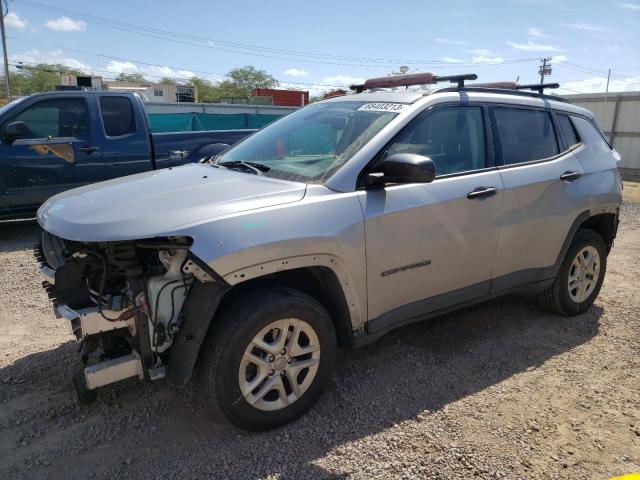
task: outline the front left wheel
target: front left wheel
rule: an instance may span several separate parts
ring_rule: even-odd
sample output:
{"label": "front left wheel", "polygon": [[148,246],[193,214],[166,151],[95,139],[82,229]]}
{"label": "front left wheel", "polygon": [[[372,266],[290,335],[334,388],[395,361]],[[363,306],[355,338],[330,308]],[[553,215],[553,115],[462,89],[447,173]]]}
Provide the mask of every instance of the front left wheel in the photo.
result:
{"label": "front left wheel", "polygon": [[232,423],[247,430],[266,430],[286,424],[300,416],[317,400],[332,373],[336,352],[336,337],[332,321],[323,306],[310,296],[293,289],[279,288],[247,292],[222,311],[203,346],[202,358],[199,363],[199,379],[207,402],[214,408],[219,408]]}

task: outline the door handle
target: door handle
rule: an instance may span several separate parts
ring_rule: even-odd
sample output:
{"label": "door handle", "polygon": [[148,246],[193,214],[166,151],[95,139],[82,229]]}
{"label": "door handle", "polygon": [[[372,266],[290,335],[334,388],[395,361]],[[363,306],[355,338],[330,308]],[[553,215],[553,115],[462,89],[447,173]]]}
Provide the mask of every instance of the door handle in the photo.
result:
{"label": "door handle", "polygon": [[582,174],[582,173],[575,171],[566,171],[559,177],[561,181],[571,182],[579,178]]}
{"label": "door handle", "polygon": [[99,146],[83,146],[76,149],[80,152],[83,152],[90,153],[101,150]]}
{"label": "door handle", "polygon": [[472,191],[467,194],[467,199],[480,199],[490,197],[496,195],[498,189],[494,187],[487,187],[481,186],[476,188]]}
{"label": "door handle", "polygon": [[181,160],[185,158],[185,157],[189,152],[185,150],[169,150],[169,158],[172,160]]}

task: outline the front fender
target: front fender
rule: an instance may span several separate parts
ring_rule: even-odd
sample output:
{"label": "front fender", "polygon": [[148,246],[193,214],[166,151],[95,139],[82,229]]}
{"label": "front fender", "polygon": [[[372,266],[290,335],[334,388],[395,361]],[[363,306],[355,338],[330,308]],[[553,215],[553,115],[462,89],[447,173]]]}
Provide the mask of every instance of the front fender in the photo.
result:
{"label": "front fender", "polygon": [[180,233],[195,239],[190,251],[230,284],[234,285],[261,276],[285,270],[322,266],[330,268],[339,280],[349,307],[354,328],[361,328],[367,320],[366,299],[366,269],[364,223],[363,214],[356,193],[337,193],[320,186],[309,186],[304,199],[292,203],[242,212],[202,224],[185,227]]}

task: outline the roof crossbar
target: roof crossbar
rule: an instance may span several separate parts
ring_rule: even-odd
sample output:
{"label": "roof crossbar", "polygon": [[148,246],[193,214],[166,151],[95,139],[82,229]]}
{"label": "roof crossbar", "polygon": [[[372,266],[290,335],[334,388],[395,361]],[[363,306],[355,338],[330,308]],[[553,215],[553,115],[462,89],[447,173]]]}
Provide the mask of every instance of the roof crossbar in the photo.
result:
{"label": "roof crossbar", "polygon": [[451,83],[457,83],[459,88],[464,88],[464,80],[477,80],[477,74],[466,74],[447,76],[437,76],[432,73],[425,72],[410,74],[394,75],[383,77],[379,77],[368,79],[362,84],[349,86],[351,90],[360,93],[366,90],[381,88],[405,87],[417,85],[425,85],[434,84],[447,81]]}
{"label": "roof crossbar", "polygon": [[556,89],[561,86],[557,83],[547,83],[545,84],[537,84],[517,85],[516,88],[518,90],[528,90],[537,91],[540,95],[544,94],[544,89]]}

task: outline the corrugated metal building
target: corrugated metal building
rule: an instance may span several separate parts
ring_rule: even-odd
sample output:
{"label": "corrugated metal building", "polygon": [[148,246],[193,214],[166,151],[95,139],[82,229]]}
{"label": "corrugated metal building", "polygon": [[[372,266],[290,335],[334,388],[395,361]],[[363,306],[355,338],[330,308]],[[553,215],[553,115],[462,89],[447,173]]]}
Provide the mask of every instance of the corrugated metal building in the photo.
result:
{"label": "corrugated metal building", "polygon": [[597,118],[609,141],[622,156],[620,167],[626,177],[640,177],[640,92],[624,92],[620,93],[610,93],[605,97],[603,93],[594,94],[562,95],[574,104],[585,108],[593,112]]}

